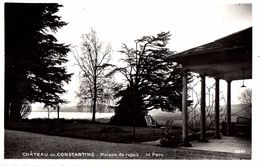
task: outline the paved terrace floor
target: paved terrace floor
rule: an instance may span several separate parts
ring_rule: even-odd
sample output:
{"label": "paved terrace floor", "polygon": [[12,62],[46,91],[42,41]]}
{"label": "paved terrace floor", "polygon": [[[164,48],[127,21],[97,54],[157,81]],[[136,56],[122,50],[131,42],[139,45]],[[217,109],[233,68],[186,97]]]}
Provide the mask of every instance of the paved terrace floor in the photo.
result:
{"label": "paved terrace floor", "polygon": [[213,151],[222,152],[235,153],[246,154],[251,155],[251,141],[243,138],[236,137],[232,137],[222,136],[222,139],[209,139],[209,142],[205,143],[200,142],[196,141],[192,142],[191,141],[192,147],[186,147],[182,149],[193,149],[198,150]]}

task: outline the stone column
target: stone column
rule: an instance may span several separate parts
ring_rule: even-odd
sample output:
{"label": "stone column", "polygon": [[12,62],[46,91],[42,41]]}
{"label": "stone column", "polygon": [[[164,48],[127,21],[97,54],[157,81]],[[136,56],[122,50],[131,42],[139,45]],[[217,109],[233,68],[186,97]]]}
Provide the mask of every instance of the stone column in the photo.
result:
{"label": "stone column", "polygon": [[185,71],[183,75],[183,79],[182,86],[183,86],[182,93],[182,146],[191,146],[191,144],[189,144],[188,139],[188,122],[187,105],[187,72]]}
{"label": "stone column", "polygon": [[227,135],[230,136],[231,134],[231,80],[228,80],[227,83],[227,115],[226,113],[227,119]]}
{"label": "stone column", "polygon": [[219,80],[220,80],[219,78],[215,78],[216,85],[215,86],[215,138],[219,139],[221,138],[220,134],[219,121]]}
{"label": "stone column", "polygon": [[206,102],[205,87],[206,86],[205,79],[205,75],[200,74],[202,75],[200,75],[201,79],[201,115],[200,119],[201,121],[200,126],[201,124],[201,130],[200,141],[203,142],[207,142],[206,137],[206,110],[205,112]]}

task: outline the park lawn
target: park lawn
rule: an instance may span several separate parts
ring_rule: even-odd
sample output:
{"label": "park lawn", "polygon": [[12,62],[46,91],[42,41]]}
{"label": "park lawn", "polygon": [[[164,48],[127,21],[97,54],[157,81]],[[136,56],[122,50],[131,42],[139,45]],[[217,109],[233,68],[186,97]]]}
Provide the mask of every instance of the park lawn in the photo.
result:
{"label": "park lawn", "polygon": [[32,120],[24,120],[20,122],[14,122],[7,124],[6,128],[8,129],[15,130],[24,131],[43,134],[67,137],[102,141],[124,143],[142,142],[158,140],[161,136],[162,132],[162,129],[158,128],[140,127],[136,127],[135,132],[135,137],[133,134],[133,127],[129,126],[114,126],[107,123],[99,123],[101,122],[92,123],[86,120],[66,120],[62,119],[58,120],[52,119],[53,120],[47,119],[36,119]]}

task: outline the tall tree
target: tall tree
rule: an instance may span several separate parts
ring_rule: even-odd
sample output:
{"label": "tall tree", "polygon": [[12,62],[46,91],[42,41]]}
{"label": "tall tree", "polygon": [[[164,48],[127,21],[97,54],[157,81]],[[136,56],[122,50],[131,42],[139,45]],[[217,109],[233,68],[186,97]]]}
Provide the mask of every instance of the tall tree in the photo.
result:
{"label": "tall tree", "polygon": [[92,122],[95,122],[95,117],[97,106],[97,99],[102,99],[106,93],[107,85],[109,80],[105,77],[106,69],[112,65],[109,63],[111,59],[111,46],[109,45],[104,46],[104,45],[98,38],[95,30],[92,28],[88,34],[83,34],[82,36],[81,51],[81,55],[77,52],[74,56],[79,67],[82,75],[82,79],[81,84],[79,91],[79,95],[83,98],[91,100],[93,116],[92,117]]}
{"label": "tall tree", "polygon": [[64,63],[67,62],[66,56],[69,51],[69,45],[60,44],[54,36],[58,29],[66,25],[59,16],[55,15],[58,11],[61,5],[54,3],[46,3],[42,4],[30,3],[6,3],[5,6],[5,116],[6,122],[9,118],[17,121],[21,118],[20,111],[23,104],[28,102],[32,103],[37,102],[45,103],[46,106],[54,106],[65,101],[60,98],[60,95],[66,91],[63,88],[63,84],[69,82],[71,75],[67,73]]}
{"label": "tall tree", "polygon": [[118,67],[109,74],[114,74],[115,72],[119,72],[123,74],[127,80],[127,84],[124,88],[119,90],[116,97],[121,97],[121,99],[118,103],[115,116],[111,119],[116,123],[126,123],[130,124],[130,120],[138,125],[144,125],[144,115],[150,110],[156,108],[160,108],[167,111],[172,111],[181,106],[182,81],[181,72],[181,66],[166,59],[174,53],[167,48],[168,41],[170,40],[170,32],[163,32],[153,36],[145,36],[135,41],[136,43],[136,48],[129,48],[124,44],[120,52],[127,56],[123,60],[126,65],[125,67]]}

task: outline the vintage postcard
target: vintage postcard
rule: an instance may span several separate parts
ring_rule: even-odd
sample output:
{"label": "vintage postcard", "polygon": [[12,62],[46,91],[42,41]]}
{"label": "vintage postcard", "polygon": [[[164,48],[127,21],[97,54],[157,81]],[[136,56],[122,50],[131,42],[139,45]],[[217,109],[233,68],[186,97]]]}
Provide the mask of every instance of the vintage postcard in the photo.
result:
{"label": "vintage postcard", "polygon": [[[1,3],[4,15],[4,36],[3,47],[4,51],[3,106],[3,162],[7,165],[20,165],[13,159],[31,159],[29,160],[18,160],[24,163],[31,160],[34,165],[51,164],[61,161],[55,159],[68,159],[63,164],[82,164],[86,162],[93,165],[95,160],[108,165],[110,161],[121,161],[122,165],[127,160],[151,163],[178,160],[252,160],[254,154],[252,148],[253,132],[252,111],[255,107],[252,103],[252,94],[256,95],[253,71],[253,36],[254,30],[252,9],[254,5],[251,1],[247,2],[200,1],[140,0],[127,0],[123,1],[111,0],[87,0],[85,1],[13,1]],[[35,159],[49,159],[42,163]]]}

